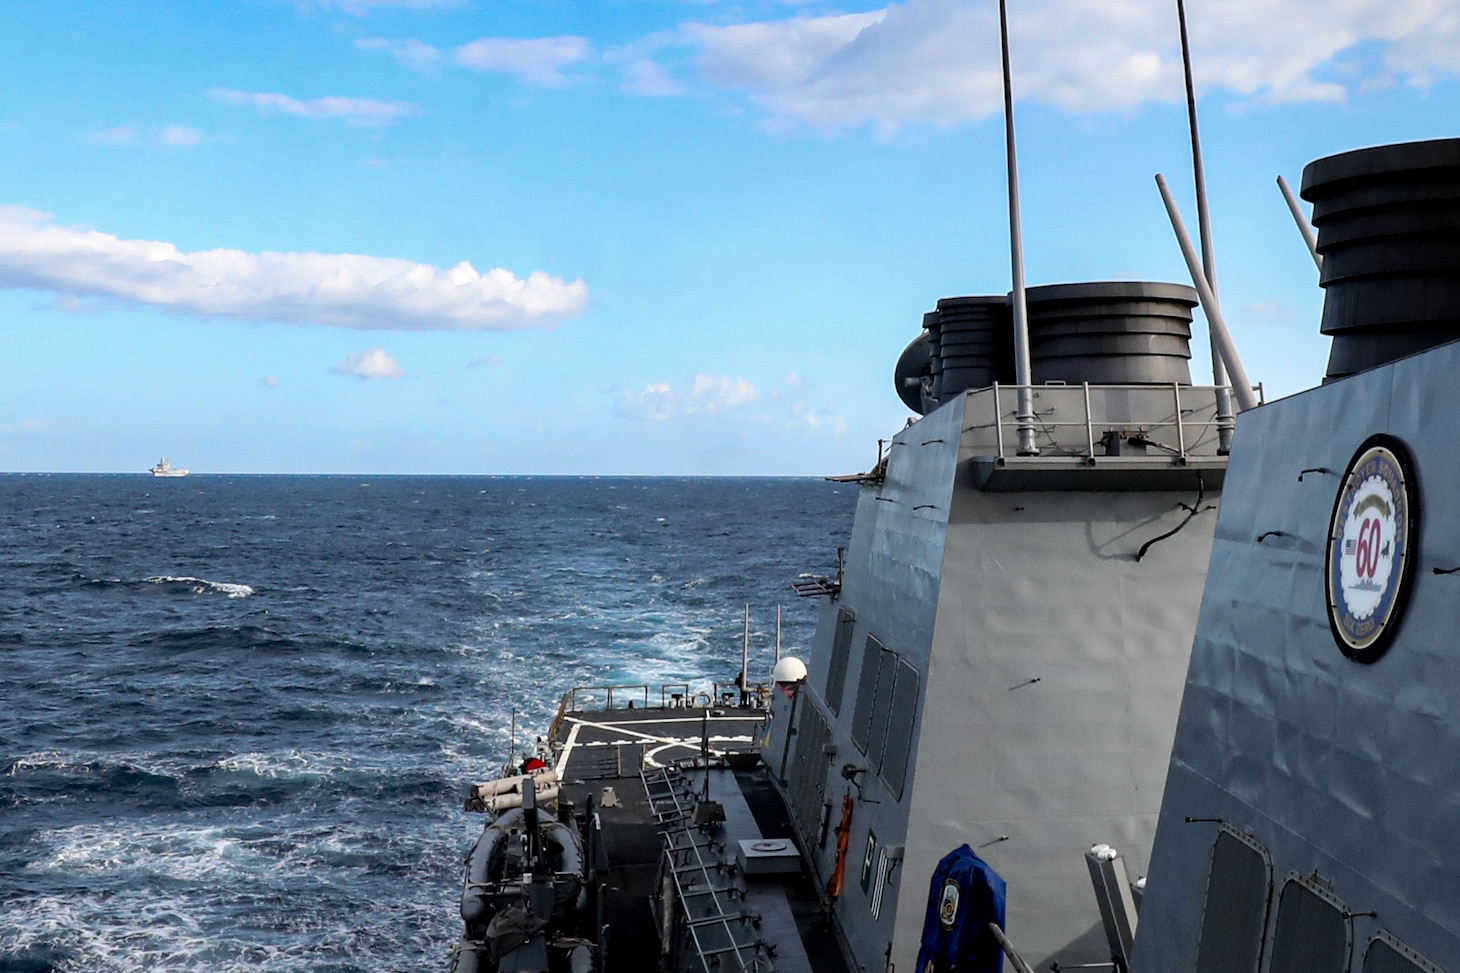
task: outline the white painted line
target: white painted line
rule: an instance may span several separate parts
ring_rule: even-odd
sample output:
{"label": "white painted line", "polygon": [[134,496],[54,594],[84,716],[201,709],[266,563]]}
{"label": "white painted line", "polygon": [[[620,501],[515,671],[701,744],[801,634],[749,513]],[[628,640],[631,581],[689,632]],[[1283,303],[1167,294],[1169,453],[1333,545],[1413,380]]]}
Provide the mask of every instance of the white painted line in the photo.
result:
{"label": "white painted line", "polygon": [[562,750],[555,770],[559,778],[562,779],[572,750],[575,747],[579,726],[576,722],[571,728]]}

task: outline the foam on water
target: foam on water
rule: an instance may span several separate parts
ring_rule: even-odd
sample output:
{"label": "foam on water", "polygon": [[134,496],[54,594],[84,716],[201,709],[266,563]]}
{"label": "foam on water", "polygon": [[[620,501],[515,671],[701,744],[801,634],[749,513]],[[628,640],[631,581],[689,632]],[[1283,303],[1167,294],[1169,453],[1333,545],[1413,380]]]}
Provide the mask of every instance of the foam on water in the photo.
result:
{"label": "foam on water", "polygon": [[[810,641],[816,605],[789,599],[786,584],[804,570],[828,574],[850,519],[852,496],[820,482],[272,477],[204,477],[184,490],[149,496],[150,477],[0,477],[0,589],[10,593],[0,612],[0,942],[0,964],[28,970],[443,970],[456,937],[461,855],[482,823],[459,809],[466,784],[492,774],[506,758],[514,710],[519,750],[547,727],[562,694],[574,685],[706,683],[738,672],[743,604],[766,615],[752,634],[752,659],[769,660],[774,603],[784,603],[787,652]],[[242,583],[214,579],[268,579],[265,592]],[[140,527],[138,508],[156,512]]]}
{"label": "foam on water", "polygon": [[250,585],[226,582],[217,582],[190,576],[156,576],[143,579],[145,583],[163,585],[179,585],[186,586],[195,594],[222,594],[230,598],[243,598],[254,595],[255,591]]}

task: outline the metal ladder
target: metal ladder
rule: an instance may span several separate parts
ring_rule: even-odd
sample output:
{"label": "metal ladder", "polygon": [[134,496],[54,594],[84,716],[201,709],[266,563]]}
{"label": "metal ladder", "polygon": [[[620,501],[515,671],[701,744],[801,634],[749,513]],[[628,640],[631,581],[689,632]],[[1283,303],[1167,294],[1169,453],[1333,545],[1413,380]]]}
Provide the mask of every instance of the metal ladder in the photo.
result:
{"label": "metal ladder", "polygon": [[653,772],[641,771],[641,778],[654,820],[663,830],[665,851],[661,867],[661,887],[672,884],[679,917],[678,925],[687,935],[686,945],[693,950],[694,971],[737,971],[741,973],[774,973],[768,945],[759,934],[760,917],[744,907],[745,892],[736,883],[736,866],[724,858],[724,844],[701,832],[695,823],[696,798],[694,784],[676,767]]}

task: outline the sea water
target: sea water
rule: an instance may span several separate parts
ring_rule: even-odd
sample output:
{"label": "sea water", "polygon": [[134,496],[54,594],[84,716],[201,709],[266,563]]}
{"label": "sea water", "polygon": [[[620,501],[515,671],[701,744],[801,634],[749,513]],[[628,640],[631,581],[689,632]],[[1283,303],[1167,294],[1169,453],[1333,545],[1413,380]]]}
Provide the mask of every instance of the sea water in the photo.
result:
{"label": "sea water", "polygon": [[544,730],[569,686],[727,680],[739,672],[743,605],[751,605],[753,676],[769,669],[778,604],[786,653],[808,653],[817,606],[788,587],[802,572],[831,575],[850,527],[856,489],[809,479],[728,479],[196,476],[168,481],[136,476],[0,475],[0,970],[443,970],[461,929],[457,914],[463,856],[482,820],[460,809],[469,782],[494,775],[508,757],[514,711],[519,755]]}

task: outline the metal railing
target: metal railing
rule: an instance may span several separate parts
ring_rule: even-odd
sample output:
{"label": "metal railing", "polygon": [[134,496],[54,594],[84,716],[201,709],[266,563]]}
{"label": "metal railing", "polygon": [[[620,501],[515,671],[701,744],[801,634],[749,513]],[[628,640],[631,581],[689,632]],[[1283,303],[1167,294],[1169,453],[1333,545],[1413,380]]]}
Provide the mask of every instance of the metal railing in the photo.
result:
{"label": "metal railing", "polygon": [[[556,740],[564,720],[568,714],[592,709],[603,710],[625,709],[632,706],[650,710],[651,686],[647,684],[639,685],[575,686],[563,693],[549,729],[547,740]],[[738,706],[741,702],[741,691],[737,681],[725,682],[709,682],[709,691],[697,690],[692,683],[665,683],[658,686],[658,709],[682,709]],[[754,683],[746,690],[746,700],[752,708],[765,709],[770,686],[764,683]]]}
{"label": "metal railing", "polygon": [[1233,422],[1216,414],[1216,388],[1207,386],[1172,385],[1080,385],[1050,384],[1024,387],[994,384],[987,399],[992,406],[992,421],[966,427],[965,432],[992,431],[991,445],[1001,460],[1017,449],[1017,393],[1023,388],[1033,393],[1036,436],[1042,455],[1092,458],[1116,455],[1121,446],[1112,442],[1111,435],[1136,451],[1168,455],[1182,460],[1191,455],[1217,456],[1221,430]]}

